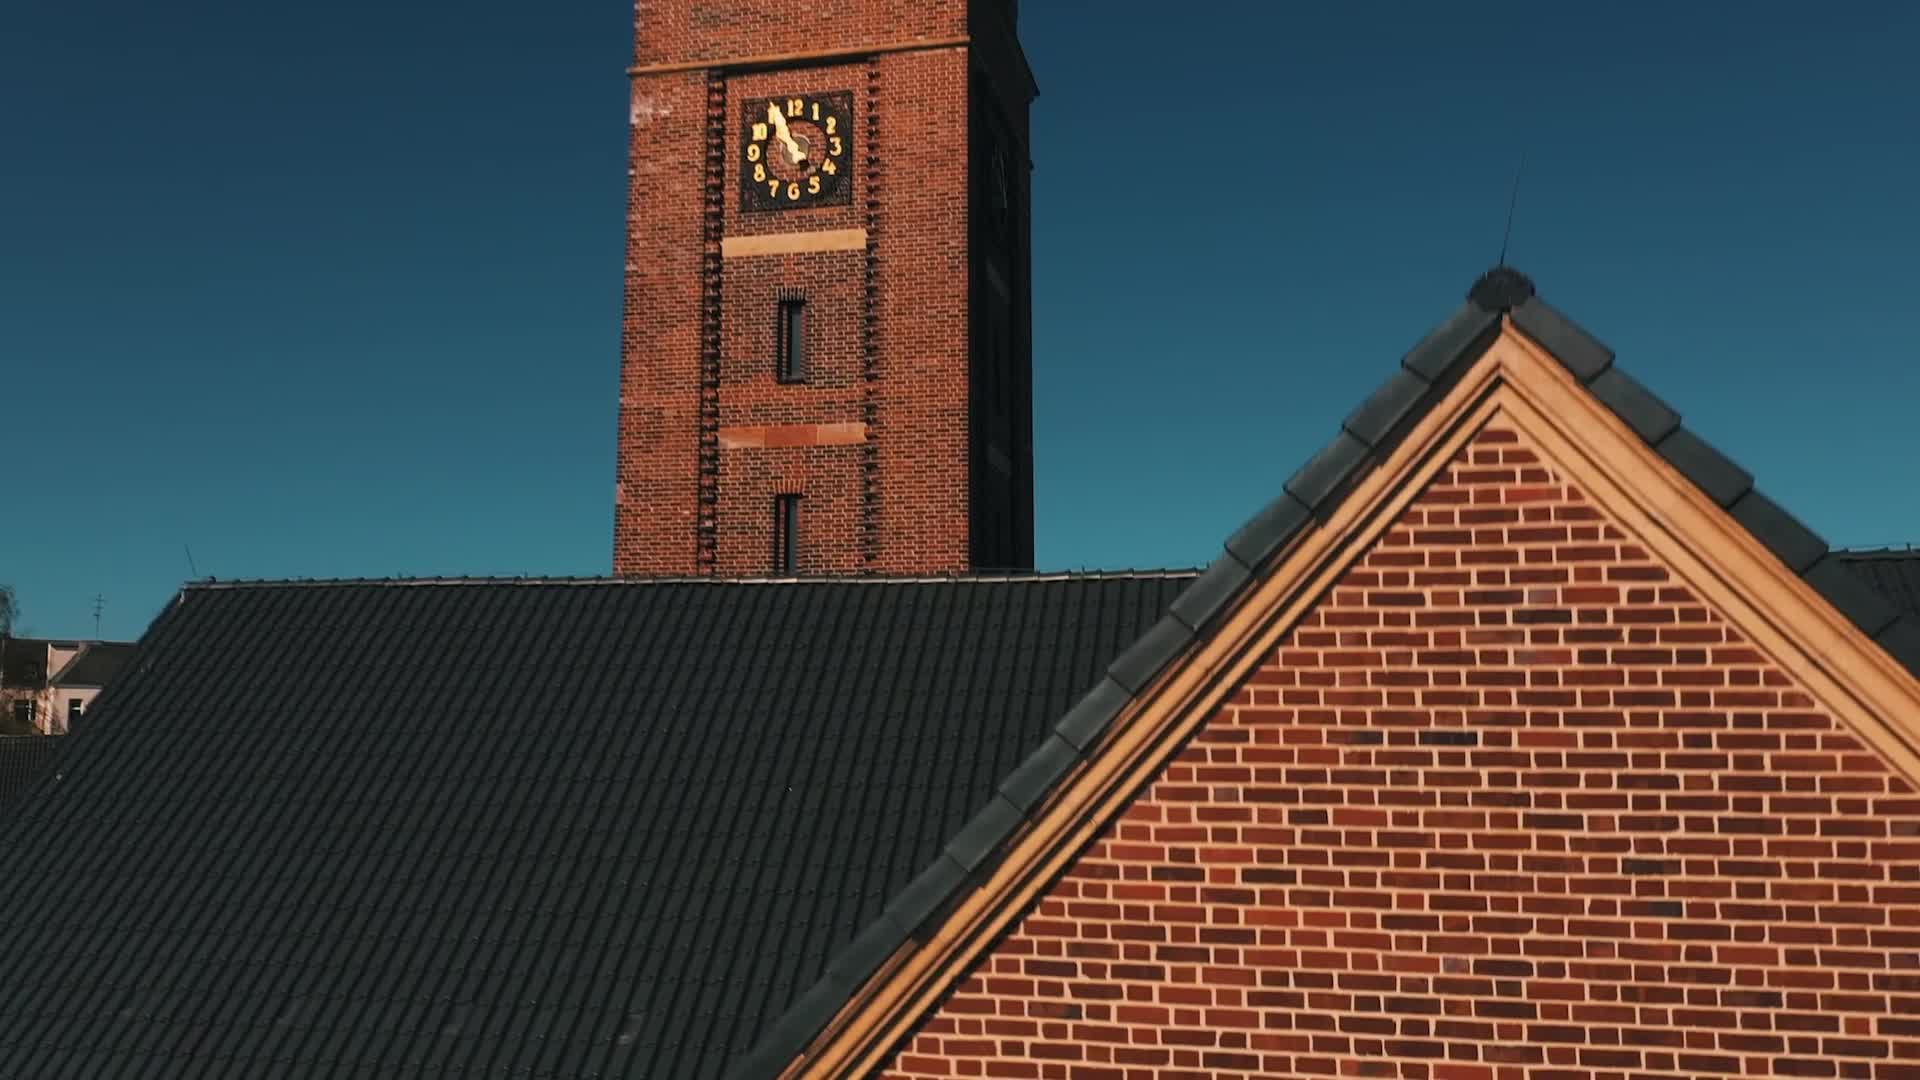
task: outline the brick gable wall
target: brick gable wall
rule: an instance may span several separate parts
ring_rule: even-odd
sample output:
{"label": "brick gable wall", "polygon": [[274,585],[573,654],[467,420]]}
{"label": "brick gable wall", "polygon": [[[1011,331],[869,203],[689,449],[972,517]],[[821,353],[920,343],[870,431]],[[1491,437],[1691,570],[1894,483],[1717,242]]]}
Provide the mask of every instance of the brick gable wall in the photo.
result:
{"label": "brick gable wall", "polygon": [[1347,1076],[1473,1080],[1737,1076],[1920,1077],[1920,797],[1513,432],[1496,424],[1477,437],[902,1048],[885,1075],[1096,1078]]}

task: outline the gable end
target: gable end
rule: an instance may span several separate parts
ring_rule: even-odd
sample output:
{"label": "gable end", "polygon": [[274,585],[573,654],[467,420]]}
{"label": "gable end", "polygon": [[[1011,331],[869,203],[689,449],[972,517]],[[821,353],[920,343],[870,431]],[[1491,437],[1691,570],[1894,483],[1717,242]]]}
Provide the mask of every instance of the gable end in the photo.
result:
{"label": "gable end", "polygon": [[[1108,676],[1059,725],[1061,741],[1076,757],[1050,745],[967,827],[967,864],[934,876],[953,890],[946,898],[914,905],[945,920],[887,930],[906,948],[876,963],[877,982],[918,988],[895,1000],[894,1025],[928,996],[939,977],[925,963],[909,964],[912,952],[943,952],[956,961],[991,937],[984,893],[1007,882],[1001,862],[1013,847],[1029,858],[1014,876],[1031,896],[1035,881],[1064,864],[1058,852],[1043,857],[1033,833],[1045,823],[1112,804],[1123,773],[1140,781],[1152,745],[1169,752],[1185,734],[1163,714],[1157,735],[1117,734],[1141,726],[1148,711],[1193,709],[1208,691],[1231,679],[1225,638],[1254,631],[1243,610],[1263,595],[1276,609],[1261,613],[1261,638],[1286,621],[1278,602],[1297,609],[1317,583],[1326,581],[1340,544],[1321,535],[1315,552],[1302,554],[1308,538],[1335,531],[1334,518],[1347,512],[1346,528],[1373,522],[1392,505],[1392,484],[1419,484],[1411,474],[1383,478],[1380,467],[1397,454],[1431,473],[1435,457],[1491,414],[1485,406],[1500,380],[1485,375],[1457,394],[1456,387],[1510,328],[1538,355],[1555,363],[1571,380],[1746,535],[1876,643],[1908,676],[1903,691],[1920,704],[1920,619],[1897,613],[1826,555],[1826,543],[1753,488],[1753,478],[1683,426],[1679,414],[1614,364],[1614,352],[1539,298],[1523,274],[1500,267],[1477,281],[1466,304],[1410,351],[1395,374],[1347,417],[1336,437],[1286,482],[1282,494],[1228,538],[1217,561],[1174,602],[1172,613],[1115,663]],[[871,981],[854,992],[823,1035],[818,1007],[782,1019],[730,1076],[814,1075],[872,1057],[890,1044],[880,1029],[844,1041],[855,1015],[881,1008],[882,989]],[[1129,761],[1099,782],[1099,791],[1075,798],[1064,789],[1092,784],[1089,763],[1102,754]],[[1081,820],[1053,837],[1055,845],[1086,840],[1098,823]],[[1920,777],[1920,757],[1911,733],[1898,734],[1909,775]],[[1455,396],[1457,416],[1436,418],[1436,405]],[[1417,428],[1412,454],[1399,453]],[[978,851],[976,842],[990,838],[992,851]],[[1052,792],[1035,778],[1051,776]]]}

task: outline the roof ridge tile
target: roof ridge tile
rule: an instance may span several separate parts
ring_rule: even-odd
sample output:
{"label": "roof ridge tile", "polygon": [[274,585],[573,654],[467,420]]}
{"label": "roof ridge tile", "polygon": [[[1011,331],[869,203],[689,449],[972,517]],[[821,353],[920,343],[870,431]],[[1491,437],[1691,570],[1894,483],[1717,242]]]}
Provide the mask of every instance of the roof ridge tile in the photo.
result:
{"label": "roof ridge tile", "polygon": [[1343,429],[1285,482],[1284,489],[1316,513],[1345,489],[1347,483],[1370,460],[1372,447]]}
{"label": "roof ridge tile", "polygon": [[1679,414],[1615,364],[1600,372],[1586,387],[1648,444],[1657,444],[1681,425],[1681,418]]}
{"label": "roof ridge tile", "polygon": [[1535,296],[1511,311],[1510,316],[1519,329],[1548,352],[1584,385],[1596,378],[1612,364],[1614,357],[1613,351],[1545,301]]}
{"label": "roof ridge tile", "polygon": [[1196,633],[1203,631],[1236,599],[1253,574],[1248,565],[1230,551],[1224,552],[1176,598],[1169,612]]}
{"label": "roof ridge tile", "polygon": [[1825,541],[1756,487],[1751,489],[1728,509],[1734,518],[1796,575],[1802,574],[1829,552],[1829,547]]}
{"label": "roof ridge tile", "polygon": [[1193,630],[1173,614],[1164,616],[1122,652],[1108,668],[1109,677],[1134,695],[1145,689],[1194,638]]}
{"label": "roof ridge tile", "polygon": [[1676,427],[1653,446],[1657,453],[1723,509],[1730,507],[1754,487],[1754,478],[1750,473],[1685,427]]}
{"label": "roof ridge tile", "polygon": [[1109,675],[1103,678],[1076,703],[1055,726],[1055,730],[1065,741],[1084,752],[1100,740],[1119,713],[1131,700],[1132,694]]}

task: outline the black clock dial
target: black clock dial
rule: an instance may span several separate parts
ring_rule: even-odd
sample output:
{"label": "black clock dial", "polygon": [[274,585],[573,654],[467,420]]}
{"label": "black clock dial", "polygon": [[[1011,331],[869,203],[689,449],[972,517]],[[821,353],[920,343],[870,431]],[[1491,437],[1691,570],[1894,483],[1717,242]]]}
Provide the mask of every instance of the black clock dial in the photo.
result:
{"label": "black clock dial", "polygon": [[749,100],[743,105],[741,158],[739,162],[743,211],[766,211],[849,204],[852,196],[851,170],[853,157],[852,92],[840,91]]}

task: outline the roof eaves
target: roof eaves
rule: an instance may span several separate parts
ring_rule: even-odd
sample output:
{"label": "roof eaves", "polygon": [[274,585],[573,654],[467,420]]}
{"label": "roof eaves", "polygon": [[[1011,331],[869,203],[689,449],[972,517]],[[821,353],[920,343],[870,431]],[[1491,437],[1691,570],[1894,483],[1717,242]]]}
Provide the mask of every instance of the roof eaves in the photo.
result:
{"label": "roof eaves", "polygon": [[549,576],[507,577],[416,577],[311,579],[194,579],[183,584],[180,593],[244,589],[372,587],[404,588],[478,586],[561,586],[584,587],[609,586],[636,587],[695,584],[715,587],[837,585],[906,585],[939,583],[984,584],[1110,580],[1156,580],[1197,576],[1198,568],[1088,569],[1053,571],[1006,571],[928,575],[812,575],[785,577],[646,576],[627,577]]}

